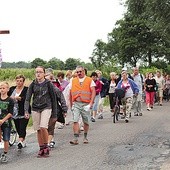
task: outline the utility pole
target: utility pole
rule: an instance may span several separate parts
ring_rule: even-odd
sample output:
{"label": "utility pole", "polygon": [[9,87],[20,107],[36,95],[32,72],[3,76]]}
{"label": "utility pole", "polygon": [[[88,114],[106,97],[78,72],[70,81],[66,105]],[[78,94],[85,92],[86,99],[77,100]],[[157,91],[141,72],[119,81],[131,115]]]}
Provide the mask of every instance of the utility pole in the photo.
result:
{"label": "utility pole", "polygon": [[[10,31],[8,30],[0,30],[0,34],[10,34]],[[0,49],[0,67],[1,69],[2,62],[2,58],[1,47]],[[1,45],[1,44],[0,43],[0,45]]]}

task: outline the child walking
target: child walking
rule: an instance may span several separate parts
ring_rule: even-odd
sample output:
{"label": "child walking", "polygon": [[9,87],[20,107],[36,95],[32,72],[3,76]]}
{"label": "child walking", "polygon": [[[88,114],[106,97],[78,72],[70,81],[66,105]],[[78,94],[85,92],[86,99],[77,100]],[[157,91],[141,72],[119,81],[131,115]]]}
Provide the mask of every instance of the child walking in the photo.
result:
{"label": "child walking", "polygon": [[9,84],[6,82],[2,82],[0,85],[0,142],[1,140],[1,134],[3,134],[4,147],[4,151],[1,155],[0,159],[2,163],[6,163],[8,161],[7,156],[7,155],[9,148],[9,144],[11,128],[11,123],[12,119],[11,119],[13,114],[13,110],[14,104],[13,99],[8,96],[7,93],[9,90]]}

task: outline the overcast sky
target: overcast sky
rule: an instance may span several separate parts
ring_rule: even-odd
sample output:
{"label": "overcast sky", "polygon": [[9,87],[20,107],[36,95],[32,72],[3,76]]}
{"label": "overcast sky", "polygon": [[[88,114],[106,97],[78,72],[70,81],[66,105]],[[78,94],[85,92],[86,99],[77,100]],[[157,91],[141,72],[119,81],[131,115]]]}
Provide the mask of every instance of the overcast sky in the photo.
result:
{"label": "overcast sky", "polygon": [[8,62],[26,61],[26,62],[34,60],[36,58],[41,58],[47,61],[54,57],[58,58],[64,61],[68,58],[79,58],[83,61],[88,62],[94,48],[94,45],[97,39],[107,40],[107,34],[112,31],[117,20],[122,18],[125,11],[124,7],[120,3],[121,0],[0,0],[0,30],[9,29],[11,34],[5,35],[0,34],[0,45],[3,61]]}

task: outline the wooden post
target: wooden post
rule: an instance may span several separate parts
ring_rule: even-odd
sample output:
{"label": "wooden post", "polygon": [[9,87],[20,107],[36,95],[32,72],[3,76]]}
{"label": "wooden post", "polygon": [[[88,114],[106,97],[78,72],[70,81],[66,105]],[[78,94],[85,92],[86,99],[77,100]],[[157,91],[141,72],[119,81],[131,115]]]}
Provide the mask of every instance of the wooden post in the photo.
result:
{"label": "wooden post", "polygon": [[[0,34],[10,34],[10,31],[8,30],[0,30]],[[0,49],[0,67],[1,69],[2,62],[2,58],[1,47]]]}

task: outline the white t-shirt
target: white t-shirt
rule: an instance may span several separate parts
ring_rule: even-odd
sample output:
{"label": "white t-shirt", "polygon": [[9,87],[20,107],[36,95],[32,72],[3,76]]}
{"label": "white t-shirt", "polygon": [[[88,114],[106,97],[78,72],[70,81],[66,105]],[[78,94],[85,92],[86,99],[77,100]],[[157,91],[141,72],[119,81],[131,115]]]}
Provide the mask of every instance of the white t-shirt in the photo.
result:
{"label": "white t-shirt", "polygon": [[163,88],[165,83],[165,81],[163,77],[161,76],[162,77],[157,77],[156,75],[155,79],[158,86],[158,88]]}
{"label": "white t-shirt", "polygon": [[126,89],[125,98],[129,97],[133,97],[133,91],[129,83],[130,82],[124,83],[122,81],[122,87],[124,87]]}
{"label": "white t-shirt", "polygon": [[109,89],[109,93],[114,93],[115,92],[116,84],[116,83],[111,82],[110,85]]}
{"label": "white t-shirt", "polygon": [[[79,81],[81,85],[84,81],[86,77],[86,76],[82,78],[79,78]],[[96,85],[94,81],[92,79],[91,85],[90,83],[90,87],[95,87]],[[69,86],[68,84],[70,91],[72,87],[72,80],[74,79],[70,79],[70,81]]]}

